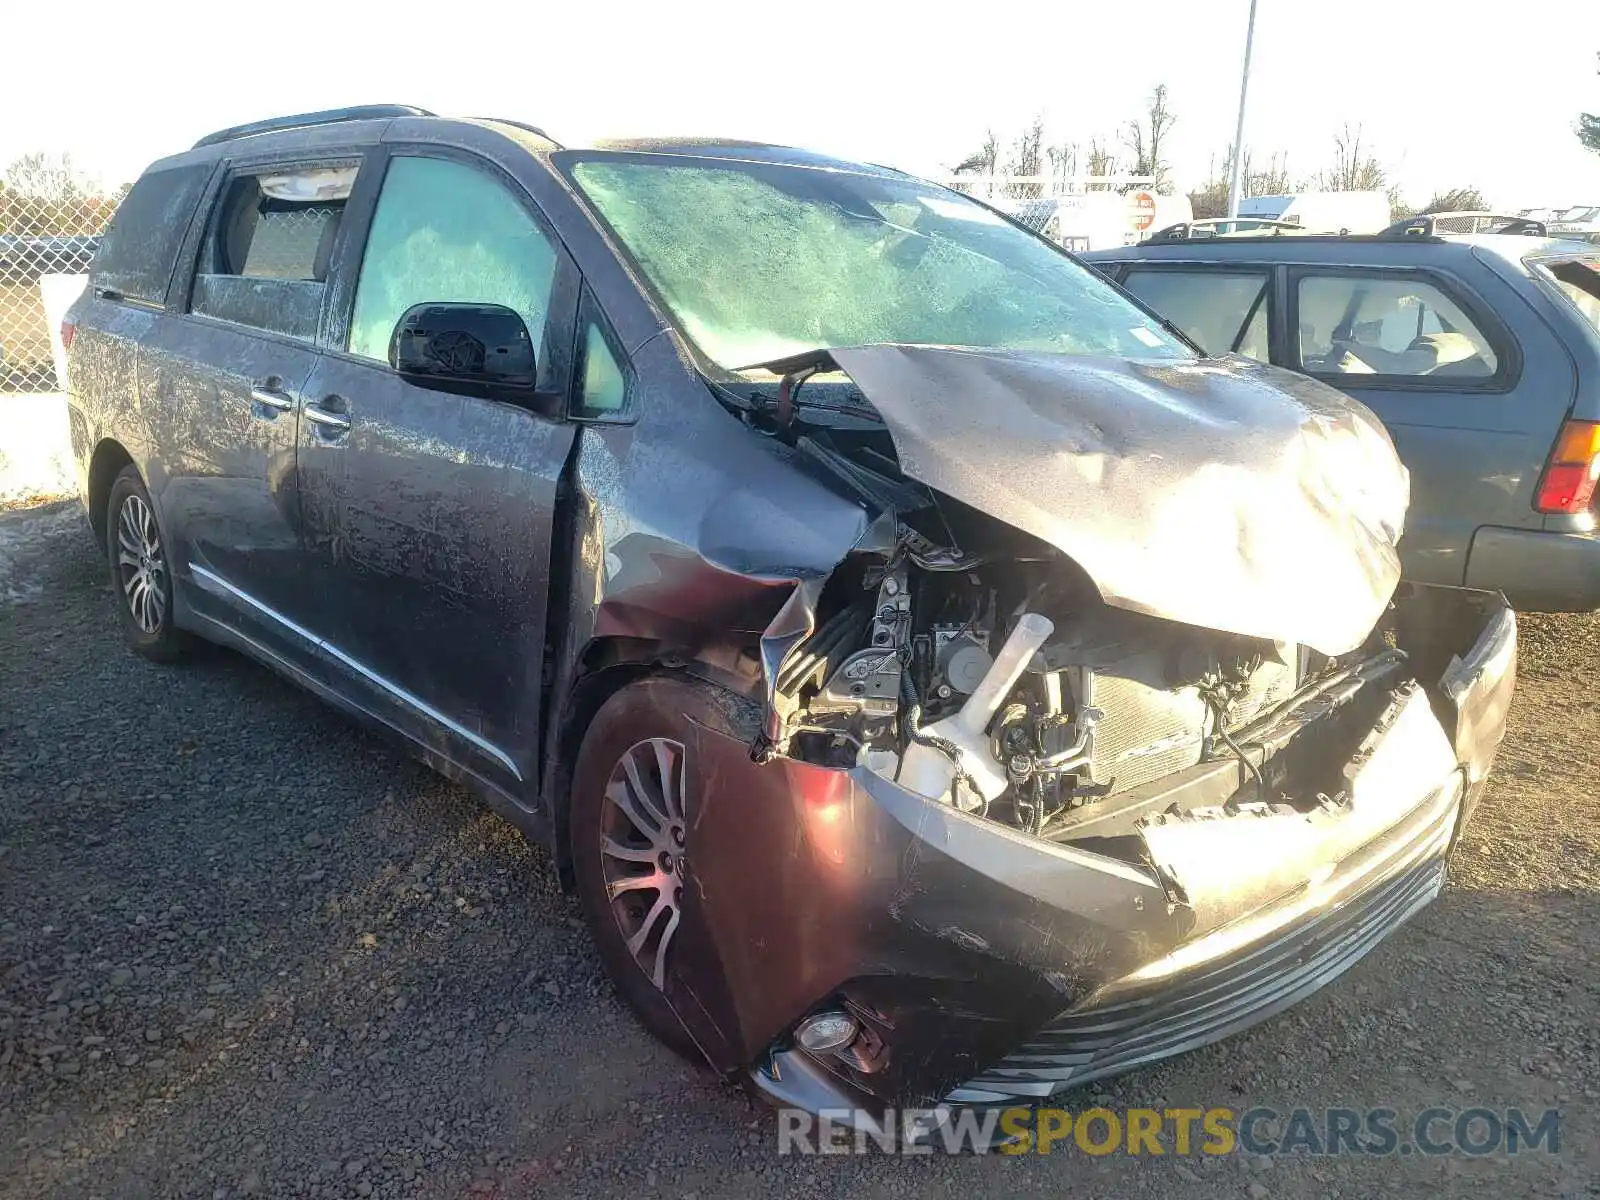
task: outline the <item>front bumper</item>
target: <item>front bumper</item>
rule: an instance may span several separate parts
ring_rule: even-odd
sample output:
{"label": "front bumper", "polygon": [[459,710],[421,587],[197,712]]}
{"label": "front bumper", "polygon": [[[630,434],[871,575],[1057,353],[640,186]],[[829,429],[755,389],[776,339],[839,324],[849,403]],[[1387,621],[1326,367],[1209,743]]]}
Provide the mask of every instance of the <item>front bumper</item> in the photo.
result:
{"label": "front bumper", "polygon": [[[707,730],[694,751],[721,786],[697,819],[685,929],[693,994],[674,996],[674,1006],[714,1064],[741,1073],[777,1103],[816,1110],[1043,1102],[1060,1091],[1210,1042],[1265,1019],[1341,973],[1440,891],[1450,848],[1502,735],[1515,665],[1515,620],[1499,597],[1423,588],[1421,648],[1411,664],[1439,665],[1439,686],[1400,685],[1344,770],[1345,799],[1307,814],[1223,813],[1144,824],[1145,865],[1036,839],[914,795],[867,771],[836,772],[782,758],[752,771],[743,744]],[[791,1043],[793,1024],[810,1011],[841,1006],[860,1018],[864,1035],[848,1053],[813,1058]]]}

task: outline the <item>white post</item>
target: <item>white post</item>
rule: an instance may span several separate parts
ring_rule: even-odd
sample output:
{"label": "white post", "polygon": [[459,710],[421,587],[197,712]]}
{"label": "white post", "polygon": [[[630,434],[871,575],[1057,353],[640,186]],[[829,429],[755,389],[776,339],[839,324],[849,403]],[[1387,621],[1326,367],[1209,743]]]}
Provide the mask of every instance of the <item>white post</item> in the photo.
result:
{"label": "white post", "polygon": [[41,301],[48,332],[59,390],[64,393],[68,391],[65,348],[61,341],[60,327],[68,309],[83,291],[88,278],[86,274],[74,275],[48,274],[40,276]]}
{"label": "white post", "polygon": [[1256,10],[1256,0],[1250,0],[1246,45],[1242,72],[1240,96],[1229,188],[1228,213],[1229,218],[1237,217],[1242,196],[1244,149],[1244,132],[1246,108]]}

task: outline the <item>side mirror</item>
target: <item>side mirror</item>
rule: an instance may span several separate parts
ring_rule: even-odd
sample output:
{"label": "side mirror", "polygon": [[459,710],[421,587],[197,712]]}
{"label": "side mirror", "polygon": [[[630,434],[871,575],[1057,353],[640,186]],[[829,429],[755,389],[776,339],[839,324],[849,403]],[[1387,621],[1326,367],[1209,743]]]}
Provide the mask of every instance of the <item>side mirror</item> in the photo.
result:
{"label": "side mirror", "polygon": [[431,302],[411,306],[399,319],[389,345],[389,363],[398,374],[421,387],[454,393],[506,399],[530,398],[534,393],[537,377],[535,357],[527,325],[516,311],[502,305],[469,303]]}

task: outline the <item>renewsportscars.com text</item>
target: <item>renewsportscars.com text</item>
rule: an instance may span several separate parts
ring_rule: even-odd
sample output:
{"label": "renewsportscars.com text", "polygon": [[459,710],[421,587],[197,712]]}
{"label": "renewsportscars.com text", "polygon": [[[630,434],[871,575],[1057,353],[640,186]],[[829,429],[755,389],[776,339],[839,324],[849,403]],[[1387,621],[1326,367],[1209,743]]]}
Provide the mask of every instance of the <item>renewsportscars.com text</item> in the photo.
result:
{"label": "renewsportscars.com text", "polygon": [[1559,1153],[1561,1112],[1437,1106],[1406,1114],[1391,1108],[1297,1107],[1284,1111],[1259,1106],[1250,1108],[1091,1108],[1076,1112],[1062,1108],[946,1109],[890,1110],[880,1116],[853,1109],[825,1110],[819,1115],[791,1108],[778,1112],[779,1154],[950,1153],[991,1150],[1004,1154],[1080,1153],[1095,1156],[1122,1153],[1132,1156],[1251,1155],[1301,1154],[1310,1156],[1469,1155]]}

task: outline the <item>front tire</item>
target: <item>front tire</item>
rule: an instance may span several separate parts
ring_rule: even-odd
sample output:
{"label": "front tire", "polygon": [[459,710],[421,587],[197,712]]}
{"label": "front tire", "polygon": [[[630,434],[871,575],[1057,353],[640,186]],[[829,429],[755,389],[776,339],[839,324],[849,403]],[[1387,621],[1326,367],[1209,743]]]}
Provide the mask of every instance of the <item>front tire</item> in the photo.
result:
{"label": "front tire", "polygon": [[707,684],[677,676],[654,676],[626,685],[602,705],[588,728],[573,771],[568,814],[569,844],[576,890],[596,948],[612,982],[649,1032],[680,1055],[703,1064],[705,1056],[674,1010],[670,997],[684,990],[672,986],[678,942],[683,938],[683,892],[690,884],[694,813],[698,800],[699,774],[695,760],[696,724],[730,732],[727,722],[734,698]]}
{"label": "front tire", "polygon": [[173,624],[173,580],[167,545],[157,522],[152,501],[135,467],[129,464],[115,478],[107,502],[106,532],[108,564],[120,623],[131,650],[158,663],[176,661],[191,647],[190,637]]}

